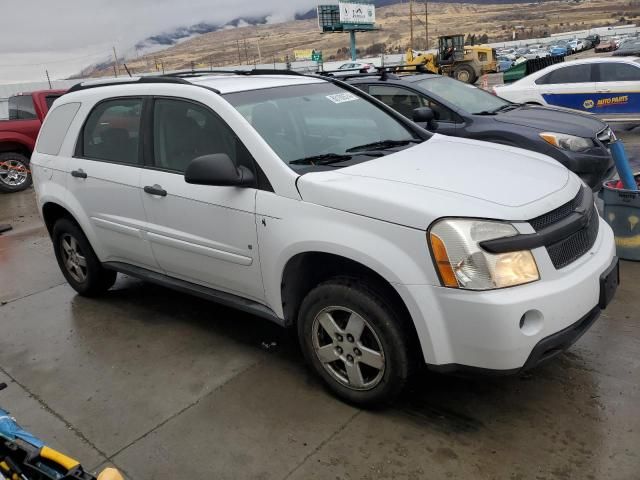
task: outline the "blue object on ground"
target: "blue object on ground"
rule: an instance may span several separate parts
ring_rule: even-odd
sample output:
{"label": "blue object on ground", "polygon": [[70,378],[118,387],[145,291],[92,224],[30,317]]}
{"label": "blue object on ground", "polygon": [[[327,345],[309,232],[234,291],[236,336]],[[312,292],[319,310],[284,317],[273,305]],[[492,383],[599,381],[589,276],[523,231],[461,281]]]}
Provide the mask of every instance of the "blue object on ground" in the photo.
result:
{"label": "blue object on ground", "polygon": [[12,441],[20,439],[32,445],[37,448],[42,448],[45,444],[30,433],[21,428],[9,414],[0,408],[0,436]]}
{"label": "blue object on ground", "polygon": [[[620,259],[640,261],[640,191],[636,190],[635,191],[616,188],[617,181],[610,181],[605,183],[601,192],[601,196],[604,202],[604,218],[611,227],[615,236],[617,254]],[[635,179],[640,181],[640,174],[637,174]]]}
{"label": "blue object on ground", "polygon": [[618,174],[625,190],[637,191],[638,187],[634,178],[622,141],[616,140],[610,144],[610,148]]}

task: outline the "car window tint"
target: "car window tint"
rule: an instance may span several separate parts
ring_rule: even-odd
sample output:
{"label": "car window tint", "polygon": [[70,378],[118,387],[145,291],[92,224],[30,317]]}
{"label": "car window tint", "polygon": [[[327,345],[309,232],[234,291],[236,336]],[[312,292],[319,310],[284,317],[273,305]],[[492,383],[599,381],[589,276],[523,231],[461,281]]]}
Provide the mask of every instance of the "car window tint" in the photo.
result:
{"label": "car window tint", "polygon": [[45,97],[46,105],[47,105],[47,109],[50,110],[52,105],[61,95],[49,95]]}
{"label": "car window tint", "polygon": [[577,83],[593,82],[591,64],[581,64],[577,65],[572,65],[559,68],[549,73],[538,79],[535,83],[539,85]]}
{"label": "car window tint", "polygon": [[122,98],[103,102],[97,105],[89,116],[83,130],[83,157],[129,164],[140,164],[139,157],[140,124],[142,107],[142,99],[133,98]]}
{"label": "car window tint", "polygon": [[199,104],[177,99],[157,99],[154,106],[154,165],[159,168],[183,173],[192,160],[204,155],[225,153],[238,165],[243,165],[255,171],[252,157],[228,125],[211,110]]}
{"label": "car window tint", "polygon": [[20,95],[9,98],[9,120],[28,120],[37,119],[34,103],[31,95]]}
{"label": "car window tint", "polygon": [[400,87],[379,85],[371,85],[369,89],[370,94],[395,110],[410,119],[413,117],[413,110],[417,108],[425,106],[425,104],[421,97],[417,93]]}
{"label": "car window tint", "polygon": [[605,82],[632,81],[640,81],[640,68],[629,64],[612,62],[598,64],[599,72],[599,82]]}

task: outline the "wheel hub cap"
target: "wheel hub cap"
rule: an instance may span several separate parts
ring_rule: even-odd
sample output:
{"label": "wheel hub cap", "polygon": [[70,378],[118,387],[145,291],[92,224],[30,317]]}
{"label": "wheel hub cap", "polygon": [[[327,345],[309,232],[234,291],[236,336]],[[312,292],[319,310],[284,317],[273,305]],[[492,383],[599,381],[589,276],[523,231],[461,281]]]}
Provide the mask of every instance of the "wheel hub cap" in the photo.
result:
{"label": "wheel hub cap", "polygon": [[72,278],[81,283],[85,281],[87,276],[87,268],[86,259],[81,250],[75,238],[68,234],[64,234],[61,239],[61,252],[65,268]]}
{"label": "wheel hub cap", "polygon": [[339,383],[354,390],[370,390],[379,384],[383,377],[386,366],[386,361],[382,344],[371,326],[367,320],[355,312],[347,308],[338,306],[324,308],[316,317],[313,322],[313,345],[315,353],[326,371]]}
{"label": "wheel hub cap", "polygon": [[26,182],[28,175],[28,171],[22,163],[16,160],[9,160],[0,162],[0,181],[10,186],[19,186]]}

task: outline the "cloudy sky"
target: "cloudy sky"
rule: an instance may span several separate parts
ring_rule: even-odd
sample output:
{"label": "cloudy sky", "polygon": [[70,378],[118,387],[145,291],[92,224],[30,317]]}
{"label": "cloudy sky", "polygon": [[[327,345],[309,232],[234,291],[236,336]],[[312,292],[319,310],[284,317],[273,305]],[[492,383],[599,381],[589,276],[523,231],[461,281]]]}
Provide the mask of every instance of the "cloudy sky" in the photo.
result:
{"label": "cloudy sky", "polygon": [[223,23],[238,17],[259,16],[273,14],[280,18],[291,18],[296,11],[304,11],[314,6],[318,0],[84,0],[0,0],[0,7],[3,12],[0,30],[0,83],[45,80],[45,70],[49,71],[52,79],[60,79],[77,72],[86,66],[110,58],[112,45],[120,52],[130,51],[136,43],[151,35],[202,22]]}

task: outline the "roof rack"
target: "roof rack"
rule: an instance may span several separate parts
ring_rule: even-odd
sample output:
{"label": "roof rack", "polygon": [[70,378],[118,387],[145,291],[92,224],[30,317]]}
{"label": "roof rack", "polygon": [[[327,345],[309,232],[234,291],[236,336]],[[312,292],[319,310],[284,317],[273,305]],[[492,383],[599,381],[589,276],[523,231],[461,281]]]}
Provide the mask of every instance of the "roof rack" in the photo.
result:
{"label": "roof rack", "polygon": [[305,74],[300,72],[284,69],[252,69],[248,70],[234,69],[233,70],[227,69],[211,69],[207,70],[194,70],[170,73],[165,75],[166,77],[175,78],[188,78],[211,75],[220,74],[247,75],[245,76],[256,75],[284,75],[305,76]]}
{"label": "roof rack", "polygon": [[84,82],[76,84],[69,89],[67,93],[70,93],[78,91],[101,87],[123,85],[154,83],[183,84],[192,84],[189,82],[180,78],[177,78],[165,76],[142,76],[144,77],[132,78],[127,78],[122,80],[118,79],[100,80],[93,82]]}

